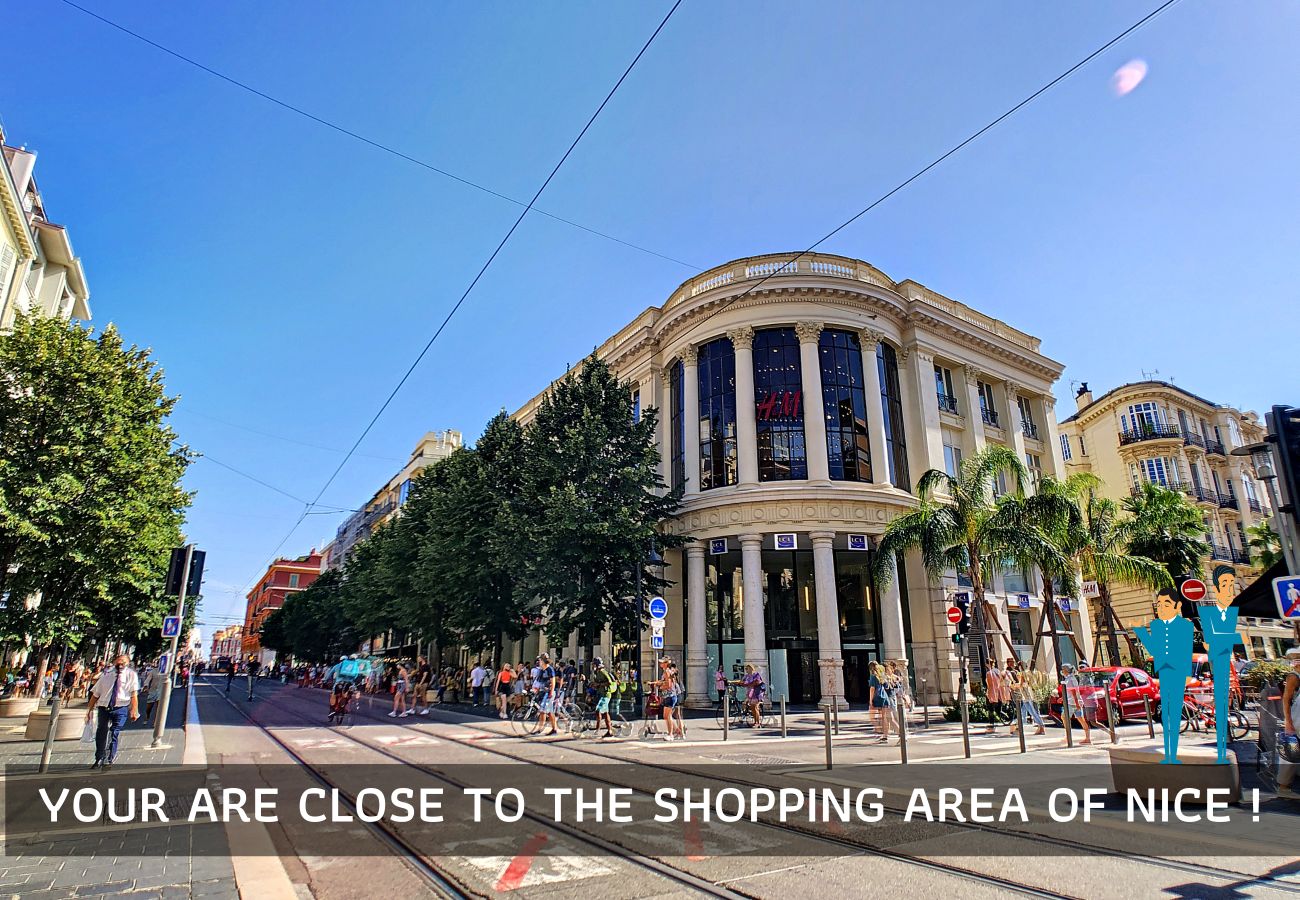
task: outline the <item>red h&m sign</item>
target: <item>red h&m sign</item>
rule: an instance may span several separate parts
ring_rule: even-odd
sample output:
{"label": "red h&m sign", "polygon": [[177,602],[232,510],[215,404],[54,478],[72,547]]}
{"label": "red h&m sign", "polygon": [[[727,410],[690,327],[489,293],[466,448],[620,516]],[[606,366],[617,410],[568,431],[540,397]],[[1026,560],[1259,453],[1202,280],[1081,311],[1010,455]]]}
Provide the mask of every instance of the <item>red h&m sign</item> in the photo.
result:
{"label": "red h&m sign", "polygon": [[757,403],[757,419],[767,421],[778,419],[795,418],[801,416],[801,391],[791,391],[777,392],[769,392],[765,399]]}

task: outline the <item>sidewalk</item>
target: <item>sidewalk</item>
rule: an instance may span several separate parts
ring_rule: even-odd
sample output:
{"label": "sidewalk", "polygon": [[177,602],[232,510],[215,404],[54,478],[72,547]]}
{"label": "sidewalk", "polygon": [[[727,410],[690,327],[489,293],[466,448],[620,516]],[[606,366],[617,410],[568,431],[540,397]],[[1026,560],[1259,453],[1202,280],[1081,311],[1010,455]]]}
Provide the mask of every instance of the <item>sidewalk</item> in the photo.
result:
{"label": "sidewalk", "polygon": [[[73,847],[62,842],[5,836],[0,863],[0,898],[31,900],[95,896],[152,900],[156,898],[203,898],[207,900],[238,900],[233,868],[228,855],[192,855],[196,839],[225,841],[218,828],[200,834],[197,828],[162,827],[146,829],[107,829],[75,839]],[[162,748],[150,749],[153,730],[142,721],[128,725],[121,734],[116,766],[180,766],[185,749],[186,693],[179,689],[173,692]],[[6,778],[36,778],[43,743],[23,740],[26,717],[0,720],[0,762]],[[67,740],[54,742],[51,766],[84,769],[88,778],[98,777],[88,769],[94,759],[94,745]],[[82,719],[85,714],[84,703],[59,712]]]}

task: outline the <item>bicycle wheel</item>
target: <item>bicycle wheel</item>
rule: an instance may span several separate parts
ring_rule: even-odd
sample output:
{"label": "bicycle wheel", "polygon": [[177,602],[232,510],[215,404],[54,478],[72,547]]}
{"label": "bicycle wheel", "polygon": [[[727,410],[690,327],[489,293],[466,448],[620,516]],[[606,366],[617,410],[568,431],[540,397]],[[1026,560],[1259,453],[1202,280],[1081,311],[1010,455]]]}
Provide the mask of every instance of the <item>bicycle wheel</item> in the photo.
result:
{"label": "bicycle wheel", "polygon": [[723,727],[724,720],[730,711],[730,704],[720,700],[715,709],[715,716],[719,728]]}
{"label": "bicycle wheel", "polygon": [[524,737],[529,735],[534,728],[535,718],[540,709],[533,704],[529,704],[519,707],[510,718],[512,729],[516,736]]}
{"label": "bicycle wheel", "polygon": [[1190,705],[1186,703],[1183,708],[1180,729],[1180,733],[1186,733],[1190,730],[1195,731],[1199,733],[1201,729],[1201,713]]}
{"label": "bicycle wheel", "polygon": [[1238,711],[1229,712],[1228,726],[1229,738],[1233,741],[1243,740],[1248,734],[1250,730],[1250,723],[1244,714]]}
{"label": "bicycle wheel", "polygon": [[612,716],[611,720],[612,726],[611,730],[618,738],[627,738],[633,733],[633,723],[628,720],[620,713]]}

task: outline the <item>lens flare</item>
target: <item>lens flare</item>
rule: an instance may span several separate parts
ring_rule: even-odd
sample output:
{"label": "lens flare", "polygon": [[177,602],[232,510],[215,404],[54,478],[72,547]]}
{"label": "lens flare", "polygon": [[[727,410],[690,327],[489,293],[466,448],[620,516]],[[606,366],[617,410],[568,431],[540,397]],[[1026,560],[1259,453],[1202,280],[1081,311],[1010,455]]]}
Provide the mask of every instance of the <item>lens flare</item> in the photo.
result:
{"label": "lens flare", "polygon": [[1147,63],[1140,59],[1134,59],[1121,66],[1113,75],[1111,81],[1111,87],[1116,96],[1125,96],[1137,88],[1145,79],[1148,69]]}

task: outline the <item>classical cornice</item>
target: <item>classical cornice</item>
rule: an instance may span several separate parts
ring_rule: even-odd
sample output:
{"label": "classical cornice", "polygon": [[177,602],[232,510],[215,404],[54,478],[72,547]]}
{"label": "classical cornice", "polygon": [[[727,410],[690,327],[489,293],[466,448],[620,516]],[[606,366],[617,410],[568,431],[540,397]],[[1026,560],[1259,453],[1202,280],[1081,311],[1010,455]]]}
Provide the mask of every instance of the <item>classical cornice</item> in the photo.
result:
{"label": "classical cornice", "polygon": [[797,492],[787,492],[787,496],[756,497],[751,494],[736,497],[727,502],[685,508],[665,524],[666,531],[676,534],[687,534],[701,539],[757,533],[762,534],[791,530],[800,531],[829,531],[879,534],[894,518],[914,507],[915,499],[901,492],[865,491],[836,495],[834,489],[819,492],[804,486]]}

